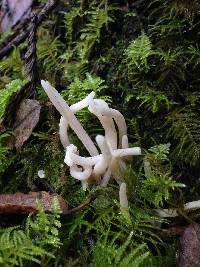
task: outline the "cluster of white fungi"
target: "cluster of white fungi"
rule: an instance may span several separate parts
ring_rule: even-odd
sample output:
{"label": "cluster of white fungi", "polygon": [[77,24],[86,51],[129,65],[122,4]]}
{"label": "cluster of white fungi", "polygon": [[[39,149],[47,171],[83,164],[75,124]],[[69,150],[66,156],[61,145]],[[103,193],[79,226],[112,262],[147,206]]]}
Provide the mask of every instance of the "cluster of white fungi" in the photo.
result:
{"label": "cluster of white fungi", "polygon": [[[87,188],[88,183],[92,183],[93,182],[102,186],[106,186],[108,184],[111,177],[115,179],[120,186],[119,193],[120,203],[121,207],[125,209],[128,208],[128,202],[126,192],[126,185],[120,171],[125,168],[125,161],[133,155],[140,155],[141,151],[140,147],[135,147],[129,148],[128,142],[126,122],[122,114],[117,110],[110,108],[104,100],[98,99],[94,99],[95,93],[91,92],[87,97],[75,104],[69,106],[55,88],[51,86],[49,82],[41,80],[41,83],[50,100],[61,115],[59,127],[60,139],[62,144],[66,150],[66,155],[64,161],[69,167],[71,176],[81,181],[84,189]],[[105,131],[105,136],[101,135],[96,135],[96,143],[99,149],[95,145],[76,117],[75,114],[83,108],[88,108],[89,111],[97,117]],[[88,152],[90,156],[88,157],[80,156],[77,147],[69,142],[68,129],[70,126],[82,143],[85,148]]]}
{"label": "cluster of white fungi", "polygon": [[[55,88],[51,86],[49,82],[42,80],[41,84],[53,104],[61,115],[59,127],[60,139],[63,146],[66,149],[66,153],[64,161],[69,167],[71,176],[81,181],[84,189],[86,189],[89,183],[95,183],[102,186],[107,186],[111,177],[116,180],[120,187],[119,194],[120,204],[122,211],[127,211],[128,209],[127,191],[126,184],[123,178],[122,171],[125,167],[125,161],[130,159],[134,155],[141,155],[141,148],[137,147],[129,148],[128,142],[126,122],[122,114],[117,110],[110,108],[104,100],[98,99],[94,99],[95,93],[91,92],[87,97],[75,104],[69,106]],[[89,111],[97,117],[105,131],[105,136],[99,135],[96,136],[96,143],[99,149],[95,145],[76,117],[75,114],[83,108],[88,108]],[[70,143],[68,135],[68,127],[71,127],[90,155],[89,157],[80,156],[77,147]],[[157,214],[161,217],[175,217],[179,215],[177,209],[157,209]],[[184,210],[187,211],[198,209],[200,208],[200,200],[196,201],[190,202],[184,205]],[[38,175],[44,177],[44,173],[39,171]]]}

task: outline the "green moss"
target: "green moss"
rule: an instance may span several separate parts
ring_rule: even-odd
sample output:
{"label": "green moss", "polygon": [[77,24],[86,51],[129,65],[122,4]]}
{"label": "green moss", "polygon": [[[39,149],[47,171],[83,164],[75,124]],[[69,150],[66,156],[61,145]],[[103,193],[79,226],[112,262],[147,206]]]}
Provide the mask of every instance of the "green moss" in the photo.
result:
{"label": "green moss", "polygon": [[10,83],[5,86],[5,88],[0,90],[0,118],[2,118],[9,102],[11,96],[15,93],[19,91],[26,83],[26,81],[18,79],[14,80],[13,79]]}
{"label": "green moss", "polygon": [[[36,97],[41,101],[42,111],[40,121],[34,133],[23,147],[16,151],[9,151],[5,144],[6,136],[2,135],[2,144],[0,148],[0,171],[2,178],[2,192],[36,190],[35,183],[38,169],[44,169],[47,181],[74,207],[81,203],[93,192],[97,192],[97,199],[83,211],[64,220],[64,226],[60,232],[63,248],[56,250],[57,260],[47,262],[51,266],[59,265],[74,266],[110,266],[167,266],[174,264],[178,247],[175,236],[165,242],[160,239],[158,225],[165,229],[165,222],[155,215],[154,208],[176,206],[182,206],[183,202],[199,199],[199,122],[199,73],[200,59],[198,22],[200,7],[198,1],[173,0],[140,1],[136,5],[127,3],[127,1],[72,1],[69,8],[63,1],[63,13],[56,14],[47,19],[38,29],[37,53],[38,57],[38,68],[42,78],[51,81],[70,105],[82,99],[93,90],[97,96],[109,102],[112,107],[121,111],[128,123],[128,133],[131,144],[138,145],[144,149],[143,155],[130,163],[123,175],[128,187],[130,221],[126,222],[120,211],[118,196],[119,186],[112,181],[108,188],[100,189],[91,187],[89,191],[83,192],[79,182],[70,177],[68,168],[63,162],[65,152],[60,143],[58,133],[59,116],[39,87]],[[20,47],[13,50],[11,55],[4,58],[0,64],[2,77],[0,81],[3,85],[8,81],[13,81],[0,91],[0,117],[2,117],[13,93],[17,92],[23,84],[23,76],[21,56],[24,50]],[[77,115],[81,122],[93,138],[104,130],[85,109]],[[151,176],[145,173],[144,164],[150,162]],[[44,249],[51,253],[55,249],[48,243]],[[78,142],[70,131],[71,138],[83,152]],[[199,221],[199,215],[194,219]],[[183,183],[187,186],[184,190]]]}

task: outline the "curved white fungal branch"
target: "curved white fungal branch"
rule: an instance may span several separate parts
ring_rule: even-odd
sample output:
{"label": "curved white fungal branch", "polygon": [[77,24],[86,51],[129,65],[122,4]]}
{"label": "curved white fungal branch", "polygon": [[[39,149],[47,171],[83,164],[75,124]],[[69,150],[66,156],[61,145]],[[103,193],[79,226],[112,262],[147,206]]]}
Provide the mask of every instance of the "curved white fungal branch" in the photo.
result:
{"label": "curved white fungal branch", "polygon": [[[61,117],[59,125],[59,129],[60,139],[62,144],[65,149],[70,143],[68,136],[67,129],[68,131],[69,124],[68,120],[64,119],[66,118],[62,116]],[[80,101],[70,106],[70,108],[74,114],[81,110],[82,109],[88,106],[88,103],[94,98],[95,94],[94,92],[91,92],[87,97]]]}
{"label": "curved white fungal branch", "polygon": [[118,147],[121,148],[122,146],[122,139],[125,134],[127,137],[127,128],[125,120],[122,114],[117,110],[110,108],[108,109],[110,110],[102,109],[101,108],[101,113],[104,117],[105,116],[113,118],[118,128]]}
{"label": "curved white fungal branch", "polygon": [[106,187],[109,182],[112,172],[110,167],[109,167],[104,174],[100,184],[101,186]]}
{"label": "curved white fungal branch", "polygon": [[83,144],[91,156],[98,155],[98,151],[95,146],[91,139],[83,128],[80,123],[75,116],[73,112],[68,105],[54,87],[52,87],[48,81],[43,81],[42,79],[41,84],[47,94],[49,98],[56,108],[65,119],[76,134]]}
{"label": "curved white fungal branch", "polygon": [[103,111],[105,111],[109,112],[109,108],[107,103],[104,101],[100,99],[90,99],[88,110],[92,113],[97,116],[97,117],[100,121],[104,129],[105,133],[105,137],[110,146],[114,149],[118,148],[117,147],[117,132],[112,117],[110,117],[103,115]]}
{"label": "curved white fungal branch", "polygon": [[93,174],[96,176],[103,175],[106,171],[110,163],[112,156],[110,149],[105,137],[99,135],[96,137],[96,141],[101,151],[102,155],[101,159],[96,163],[94,167]]}
{"label": "curved white fungal branch", "polygon": [[[161,217],[164,218],[176,217],[179,216],[178,209],[156,209],[157,214]],[[185,203],[183,207],[183,211],[189,212],[192,211],[200,209],[200,200],[196,200],[198,201],[194,201],[186,203]]]}
{"label": "curved white fungal branch", "polygon": [[[121,207],[126,208],[128,207],[128,202],[126,194],[126,185],[121,174],[121,170],[125,169],[125,160],[134,155],[140,155],[142,150],[138,147],[129,148],[127,133],[127,128],[125,120],[122,114],[117,110],[110,108],[104,100],[98,99],[94,99],[95,93],[92,92],[82,100],[74,104],[69,107],[60,94],[46,81],[40,81],[49,98],[61,115],[59,130],[61,142],[66,149],[66,153],[64,161],[69,167],[71,176],[81,181],[84,188],[84,190],[87,186],[89,179],[98,183],[102,186],[106,186],[109,182],[110,178],[113,177],[120,185],[120,189],[119,194]],[[84,108],[88,108],[88,110],[98,118],[105,132],[105,136],[97,135],[96,142],[99,148],[99,152],[91,139],[75,116],[75,113]],[[79,155],[77,147],[70,143],[67,131],[70,126],[91,156],[89,157],[84,157]]]}

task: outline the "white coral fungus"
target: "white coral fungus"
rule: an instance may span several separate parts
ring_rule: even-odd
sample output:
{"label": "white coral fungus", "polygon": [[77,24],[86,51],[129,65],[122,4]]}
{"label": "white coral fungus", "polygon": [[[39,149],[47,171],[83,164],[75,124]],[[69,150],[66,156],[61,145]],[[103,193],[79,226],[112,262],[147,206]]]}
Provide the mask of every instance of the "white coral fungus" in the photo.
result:
{"label": "white coral fungus", "polygon": [[[120,170],[125,167],[125,160],[133,155],[140,155],[141,151],[140,147],[129,148],[128,145],[127,129],[125,120],[122,114],[118,111],[109,107],[105,101],[100,99],[94,99],[95,93],[91,92],[86,98],[75,104],[69,107],[57,90],[50,85],[48,81],[43,81],[42,79],[41,83],[45,91],[53,104],[60,113],[61,117],[59,126],[60,128],[59,132],[62,145],[66,148],[66,155],[64,161],[70,168],[70,172],[71,176],[78,180],[82,181],[83,187],[85,188],[89,179],[94,179],[96,183],[97,183],[105,187],[108,183],[111,176],[121,185],[123,183],[123,188],[127,188],[124,185],[124,181],[120,174]],[[74,114],[86,107],[92,113],[98,118],[105,132],[105,136],[99,135],[96,136],[96,142],[100,151],[100,153],[97,148]],[[77,147],[70,143],[68,136],[68,127],[71,127],[86,149],[89,153],[91,157],[86,157],[80,156]],[[126,194],[126,190],[121,190],[122,194]],[[123,199],[127,199],[125,195]]]}
{"label": "white coral fungus", "polygon": [[119,193],[120,205],[122,209],[128,209],[128,203],[126,191],[127,191],[126,184],[127,183],[121,183]]}

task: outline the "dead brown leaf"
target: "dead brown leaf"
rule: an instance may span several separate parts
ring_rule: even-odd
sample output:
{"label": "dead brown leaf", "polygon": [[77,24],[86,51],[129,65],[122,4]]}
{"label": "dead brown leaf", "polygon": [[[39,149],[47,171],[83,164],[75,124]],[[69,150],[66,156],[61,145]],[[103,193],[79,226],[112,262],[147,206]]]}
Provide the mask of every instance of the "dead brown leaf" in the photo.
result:
{"label": "dead brown leaf", "polygon": [[178,266],[181,267],[199,267],[200,265],[200,225],[196,223],[189,225],[185,230],[181,238],[181,249]]}
{"label": "dead brown leaf", "polygon": [[24,143],[30,136],[33,130],[37,124],[39,120],[39,118],[41,107],[38,101],[30,99],[26,99],[21,102],[21,103],[19,108],[16,114],[16,118],[14,124],[14,138],[10,139],[8,143],[9,148],[10,147],[14,147],[15,146],[17,148],[21,147]]}

